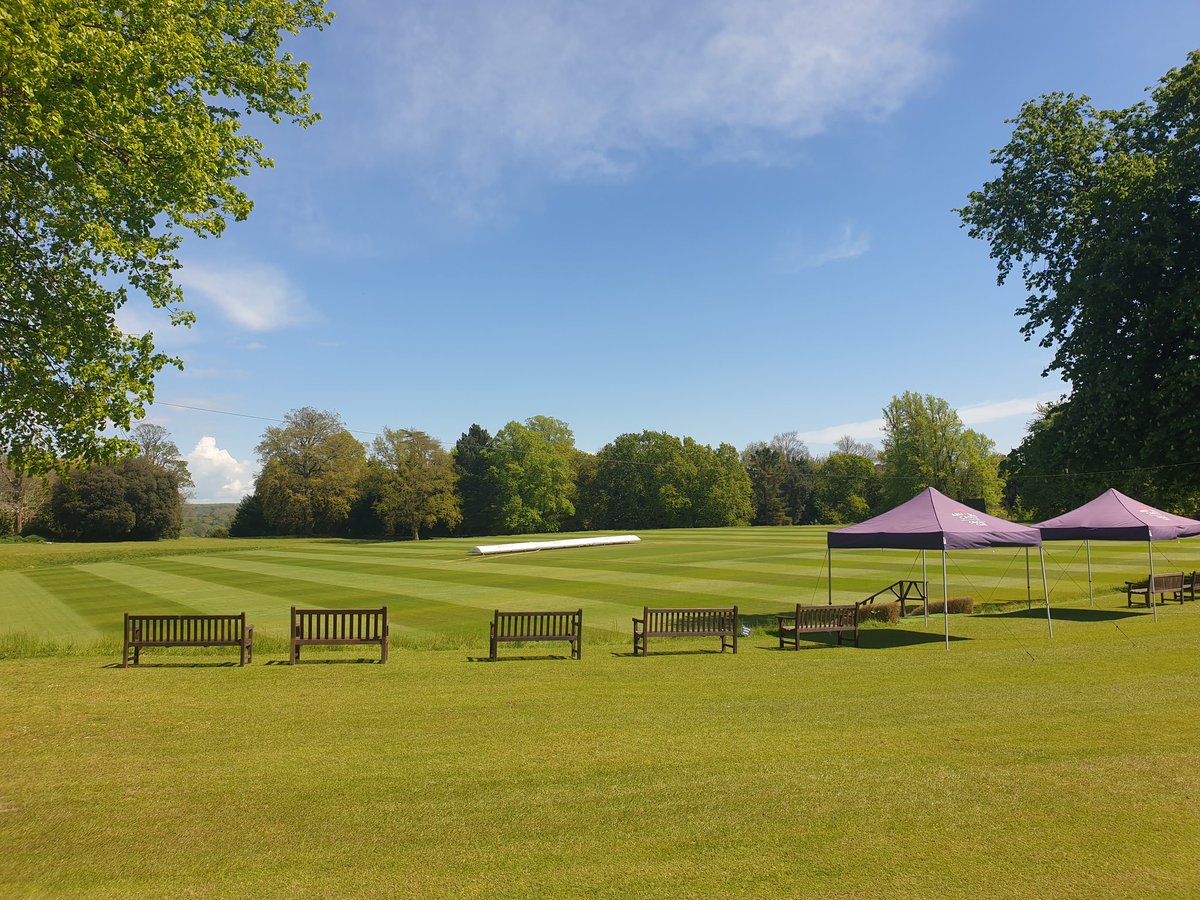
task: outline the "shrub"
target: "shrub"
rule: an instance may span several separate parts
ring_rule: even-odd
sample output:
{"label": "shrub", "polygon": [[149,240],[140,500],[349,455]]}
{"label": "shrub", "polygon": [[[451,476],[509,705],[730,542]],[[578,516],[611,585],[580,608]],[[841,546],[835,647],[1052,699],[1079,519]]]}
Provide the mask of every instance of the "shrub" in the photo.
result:
{"label": "shrub", "polygon": [[[974,598],[970,597],[954,597],[949,599],[948,604],[948,610],[950,614],[956,614],[961,613],[970,614],[974,612]],[[929,613],[932,614],[942,614],[945,604],[941,601],[929,601]]]}
{"label": "shrub", "polygon": [[900,609],[898,601],[878,602],[860,605],[859,618],[860,622],[876,621],[888,624],[898,624],[900,620]]}

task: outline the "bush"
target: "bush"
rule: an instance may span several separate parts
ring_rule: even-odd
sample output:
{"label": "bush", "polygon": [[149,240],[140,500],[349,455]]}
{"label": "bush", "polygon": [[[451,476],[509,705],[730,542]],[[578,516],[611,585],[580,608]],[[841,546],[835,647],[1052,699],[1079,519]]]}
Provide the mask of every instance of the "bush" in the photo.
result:
{"label": "bush", "polygon": [[860,605],[859,618],[860,622],[876,621],[888,624],[898,624],[900,620],[900,606],[898,601],[878,602]]}
{"label": "bush", "polygon": [[[954,597],[949,599],[948,604],[950,614],[957,614],[961,613],[970,614],[974,612],[974,598],[970,597]],[[942,614],[945,604],[941,601],[930,601],[929,606],[929,613],[932,615],[936,613]]]}

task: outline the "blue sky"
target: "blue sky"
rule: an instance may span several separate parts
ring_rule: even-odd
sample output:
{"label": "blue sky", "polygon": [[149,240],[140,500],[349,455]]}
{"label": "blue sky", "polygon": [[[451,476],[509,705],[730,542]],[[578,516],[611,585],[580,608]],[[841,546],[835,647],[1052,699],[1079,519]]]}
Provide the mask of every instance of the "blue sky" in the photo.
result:
{"label": "blue sky", "polygon": [[1004,451],[1019,442],[1036,403],[1062,393],[1059,381],[1041,376],[1050,354],[1019,334],[1020,285],[998,287],[985,244],[969,239],[951,210],[991,176],[990,150],[1003,145],[1022,102],[1054,89],[1089,94],[1100,106],[1126,107],[1200,44],[1200,3],[964,2],[957,0],[732,0],[708,2],[529,0],[385,3],[344,0],[330,29],[293,40],[288,48],[311,63],[310,86],[323,120],[308,130],[249,121],[277,164],[246,179],[256,210],[217,241],[185,240],[179,277],[199,323],[188,331],[172,330],[134,301],[121,314],[123,328],[155,331],[161,346],[185,359],[185,372],[163,371],[149,419],[167,427],[191,463],[199,500],[234,500],[252,488],[256,443],[267,422],[305,404],[335,411],[365,442],[386,426],[420,428],[450,445],[474,422],[494,432],[511,420],[549,414],[570,423],[583,450],[595,451],[619,434],[650,429],[738,446],[794,430],[819,454],[843,433],[877,443],[880,409],[896,394],[908,389],[944,397]]}

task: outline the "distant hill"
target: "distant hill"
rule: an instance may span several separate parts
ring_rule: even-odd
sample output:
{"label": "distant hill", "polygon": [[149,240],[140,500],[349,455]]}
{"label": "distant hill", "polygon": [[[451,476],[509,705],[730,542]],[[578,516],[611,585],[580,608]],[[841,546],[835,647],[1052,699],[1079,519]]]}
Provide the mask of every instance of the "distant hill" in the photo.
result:
{"label": "distant hill", "polygon": [[215,529],[228,529],[237,507],[237,503],[185,503],[183,510],[183,526],[182,535],[187,536],[208,536]]}

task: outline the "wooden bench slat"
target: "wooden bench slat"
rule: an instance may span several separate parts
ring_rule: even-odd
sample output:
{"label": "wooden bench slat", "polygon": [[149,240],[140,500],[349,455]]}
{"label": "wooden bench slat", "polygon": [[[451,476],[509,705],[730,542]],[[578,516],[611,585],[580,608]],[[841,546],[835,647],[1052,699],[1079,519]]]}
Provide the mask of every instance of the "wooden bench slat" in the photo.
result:
{"label": "wooden bench slat", "polygon": [[642,618],[633,617],[634,656],[646,656],[648,637],[685,637],[720,636],[722,653],[731,646],[735,654],[737,649],[739,626],[738,607],[734,606],[726,608],[654,608],[644,607]]}
{"label": "wooden bench slat", "polygon": [[581,659],[582,609],[573,611],[507,611],[495,610],[490,629],[490,661],[497,660],[497,643],[504,642],[565,641],[570,644],[572,658]]}
{"label": "wooden bench slat", "polygon": [[252,661],[253,625],[247,624],[245,614],[144,614],[124,613],[123,667],[140,664],[140,651],[146,647],[205,647],[232,646],[240,648],[240,666]]}
{"label": "wooden bench slat", "polygon": [[294,664],[298,661],[301,647],[315,645],[379,645],[381,654],[380,663],[387,663],[389,641],[388,608],[384,606],[377,609],[349,609],[339,610],[291,608],[290,646],[289,663]]}
{"label": "wooden bench slat", "polygon": [[779,649],[784,649],[786,644],[790,644],[794,650],[799,650],[800,635],[804,634],[827,633],[836,633],[839,646],[845,633],[853,633],[855,647],[859,646],[859,616],[860,604],[806,606],[798,603],[794,615],[777,615],[779,634]]}

